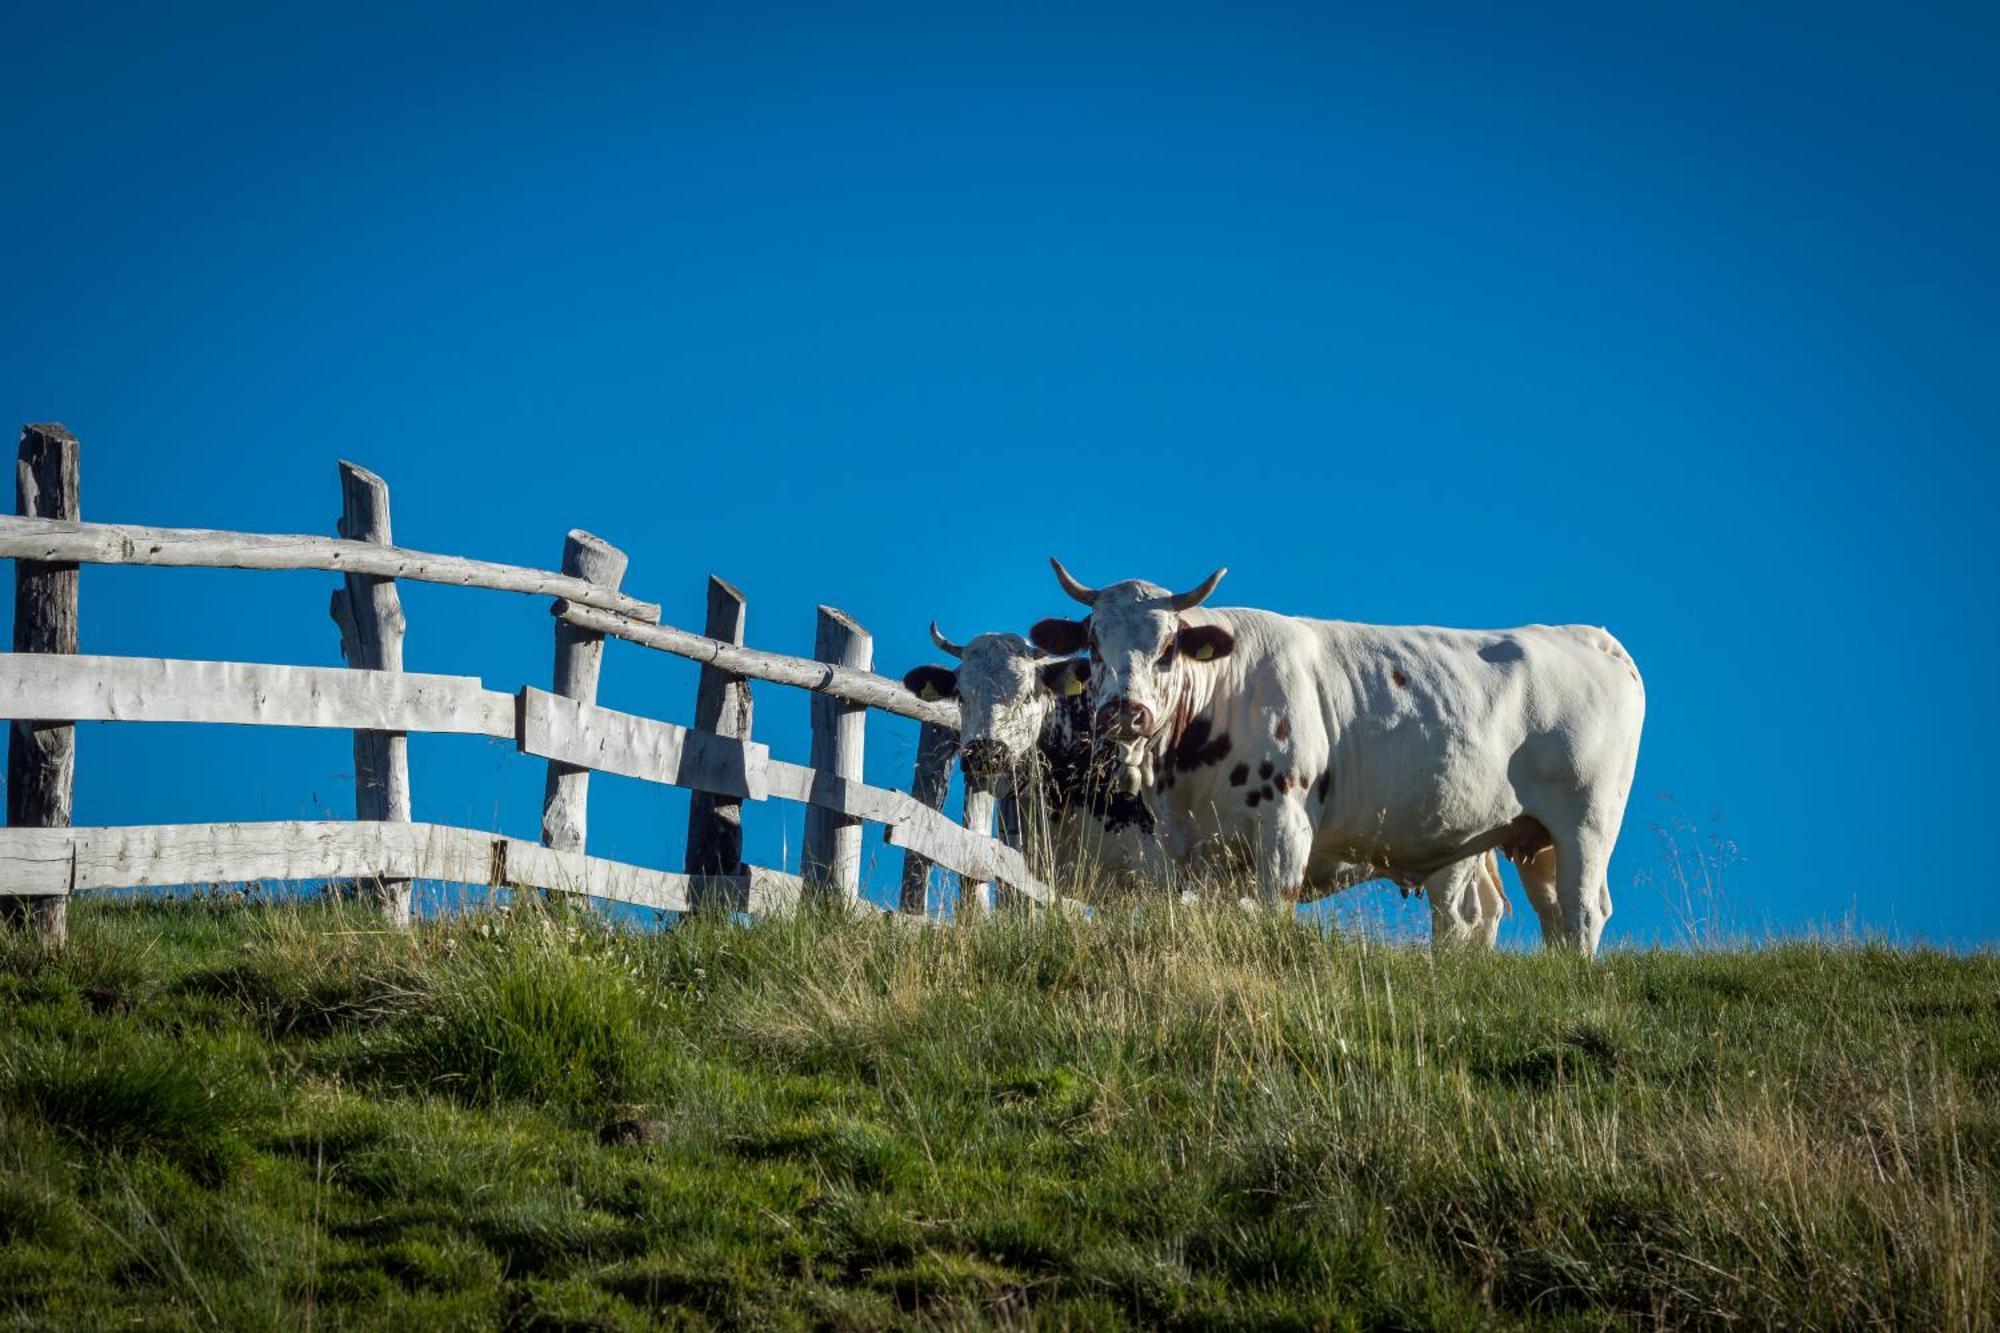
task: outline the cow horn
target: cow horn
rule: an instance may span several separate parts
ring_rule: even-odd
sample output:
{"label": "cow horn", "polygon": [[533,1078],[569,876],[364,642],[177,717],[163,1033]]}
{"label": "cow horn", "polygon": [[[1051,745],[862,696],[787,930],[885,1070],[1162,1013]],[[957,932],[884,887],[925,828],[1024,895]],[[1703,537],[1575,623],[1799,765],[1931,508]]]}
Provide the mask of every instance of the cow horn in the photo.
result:
{"label": "cow horn", "polygon": [[1099,590],[1080,583],[1066,569],[1058,559],[1051,557],[1050,561],[1056,576],[1064,591],[1075,600],[1085,605],[1094,605],[1099,594]]}
{"label": "cow horn", "polygon": [[1170,607],[1177,612],[1185,611],[1200,606],[1213,592],[1227,572],[1227,567],[1219,567],[1201,584],[1191,591],[1174,594],[1169,600]]}
{"label": "cow horn", "polygon": [[945,653],[955,658],[962,658],[965,650],[963,646],[955,643],[943,635],[938,627],[937,623],[934,619],[930,625],[930,636],[937,647]]}

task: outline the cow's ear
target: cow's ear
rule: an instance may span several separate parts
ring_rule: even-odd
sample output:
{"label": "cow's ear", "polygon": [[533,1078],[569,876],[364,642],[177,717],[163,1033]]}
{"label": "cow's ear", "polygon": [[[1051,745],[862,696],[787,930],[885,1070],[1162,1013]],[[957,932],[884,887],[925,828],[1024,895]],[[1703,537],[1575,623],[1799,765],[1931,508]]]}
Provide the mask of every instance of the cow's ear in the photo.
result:
{"label": "cow's ear", "polygon": [[1080,651],[1087,642],[1088,621],[1059,618],[1050,618],[1037,622],[1030,630],[1029,638],[1033,644],[1047,652],[1060,656],[1070,656]]}
{"label": "cow's ear", "polygon": [[1235,646],[1234,637],[1226,629],[1216,625],[1191,626],[1183,624],[1176,635],[1176,645],[1181,654],[1195,661],[1210,661],[1231,655]]}
{"label": "cow's ear", "polygon": [[1059,697],[1074,697],[1082,694],[1087,687],[1090,670],[1089,660],[1077,658],[1066,658],[1040,667],[1041,680],[1049,691]]}
{"label": "cow's ear", "polygon": [[946,667],[934,665],[925,665],[914,668],[904,676],[903,682],[910,691],[926,701],[955,697],[957,688],[957,672]]}

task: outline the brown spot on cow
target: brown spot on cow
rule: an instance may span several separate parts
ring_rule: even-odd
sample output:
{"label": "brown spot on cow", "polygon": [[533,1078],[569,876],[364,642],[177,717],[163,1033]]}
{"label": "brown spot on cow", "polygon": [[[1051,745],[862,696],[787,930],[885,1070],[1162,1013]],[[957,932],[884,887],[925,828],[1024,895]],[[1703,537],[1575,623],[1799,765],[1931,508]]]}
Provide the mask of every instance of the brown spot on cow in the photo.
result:
{"label": "brown spot on cow", "polygon": [[1221,762],[1231,751],[1231,741],[1227,733],[1211,736],[1211,723],[1206,718],[1196,718],[1189,723],[1177,743],[1170,752],[1170,765],[1177,770],[1189,771]]}
{"label": "brown spot on cow", "polygon": [[1400,668],[1392,669],[1391,677],[1395,685],[1399,687],[1407,687],[1408,683],[1408,679]]}
{"label": "brown spot on cow", "polygon": [[1229,776],[1228,781],[1232,787],[1242,787],[1247,780],[1249,771],[1247,763],[1239,763],[1234,767]]}
{"label": "brown spot on cow", "polygon": [[1276,740],[1282,742],[1288,740],[1291,734],[1292,726],[1289,717],[1281,715],[1276,719],[1273,729],[1273,735]]}
{"label": "brown spot on cow", "polygon": [[1293,783],[1293,776],[1287,772],[1278,774],[1273,785],[1280,794],[1288,793]]}

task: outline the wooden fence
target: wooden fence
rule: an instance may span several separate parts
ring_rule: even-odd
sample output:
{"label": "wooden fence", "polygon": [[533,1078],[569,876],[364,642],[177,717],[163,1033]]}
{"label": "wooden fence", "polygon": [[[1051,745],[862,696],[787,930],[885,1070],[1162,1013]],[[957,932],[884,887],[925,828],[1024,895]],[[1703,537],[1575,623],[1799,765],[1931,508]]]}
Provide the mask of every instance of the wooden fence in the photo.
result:
{"label": "wooden fence", "polygon": [[[660,607],[621,592],[626,555],[590,533],[568,533],[559,573],[405,549],[392,541],[387,484],[364,468],[341,462],[342,513],[336,538],[83,523],[78,508],[78,441],[59,425],[30,425],[21,432],[17,516],[0,516],[0,556],[16,562],[13,653],[0,655],[0,715],[10,719],[7,828],[0,831],[0,915],[29,922],[60,943],[68,895],[89,890],[163,885],[310,880],[356,881],[378,895],[389,922],[407,924],[414,879],[568,892],[664,910],[779,910],[816,891],[860,909],[861,825],[874,822],[904,854],[900,912],[924,919],[933,862],[961,877],[960,914],[992,907],[995,881],[1032,902],[1055,903],[1014,847],[986,835],[987,807],[971,802],[966,828],[942,813],[959,720],[955,703],[923,701],[871,670],[871,636],[842,612],[821,606],[814,660],[746,648],[743,594],[711,577],[704,634],[660,624]],[[351,730],[355,734],[355,820],[71,828],[75,722],[197,722]],[[89,564],[329,571],[342,577],[331,599],[344,668],[86,655],[78,651],[79,566]],[[554,599],[554,667],[549,689],[491,690],[477,678],[404,672],[399,579],[509,591]],[[412,822],[406,736],[413,731],[500,737],[548,765],[540,843],[466,828]],[[692,791],[684,870],[669,873],[587,855],[589,774],[612,773]],[[608,638],[671,653],[701,663],[691,727],[600,707],[594,702]],[[779,761],[751,737],[751,680],[812,691],[810,765]],[[797,873],[742,863],[742,806],[778,798],[807,806],[806,832]],[[910,792],[872,786],[861,779],[867,711],[884,710],[921,723]]]}

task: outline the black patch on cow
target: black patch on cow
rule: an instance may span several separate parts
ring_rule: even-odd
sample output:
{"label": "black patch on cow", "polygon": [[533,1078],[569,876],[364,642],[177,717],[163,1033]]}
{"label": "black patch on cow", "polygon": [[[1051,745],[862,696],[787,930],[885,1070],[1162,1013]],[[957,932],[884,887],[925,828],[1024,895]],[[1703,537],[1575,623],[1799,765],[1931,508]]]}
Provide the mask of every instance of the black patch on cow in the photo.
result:
{"label": "black patch on cow", "polygon": [[1049,618],[1037,622],[1031,629],[1029,635],[1030,641],[1047,652],[1066,657],[1080,652],[1088,641],[1088,621],[1062,618]]}
{"label": "black patch on cow", "polygon": [[1316,787],[1316,794],[1323,804],[1328,798],[1331,787],[1331,773],[1330,768],[1319,777]]}
{"label": "black patch on cow", "polygon": [[1230,753],[1231,741],[1227,733],[1211,736],[1212,726],[1208,718],[1196,718],[1190,722],[1177,743],[1169,753],[1168,762],[1175,769],[1189,771],[1220,762]]}
{"label": "black patch on cow", "polygon": [[1242,787],[1247,780],[1249,771],[1247,763],[1240,763],[1234,767],[1229,776],[1229,784],[1233,787]]}
{"label": "black patch on cow", "polygon": [[1271,760],[1267,758],[1260,763],[1258,770],[1258,776],[1262,779],[1269,779],[1272,775],[1274,771],[1274,764]]}
{"label": "black patch on cow", "polygon": [[956,693],[957,671],[939,665],[923,665],[910,670],[903,678],[904,686],[922,699],[940,699],[954,697]]}
{"label": "black patch on cow", "polygon": [[1263,794],[1257,790],[1252,790],[1247,793],[1245,799],[1247,806],[1254,808],[1259,804]]}
{"label": "black patch on cow", "polygon": [[1290,720],[1287,716],[1280,715],[1275,722],[1273,729],[1274,738],[1278,741],[1282,742],[1290,738],[1292,727]]}
{"label": "black patch on cow", "polygon": [[1274,799],[1274,794],[1271,786],[1267,784],[1259,790],[1261,798],[1265,800],[1270,800]]}
{"label": "black patch on cow", "polygon": [[1109,834],[1134,826],[1148,836],[1155,831],[1155,821],[1145,800],[1140,794],[1116,792],[1113,769],[1108,759],[1095,753],[1091,723],[1092,711],[1088,693],[1073,696],[1057,695],[1037,743],[1044,801],[1055,818],[1079,807],[1098,820]]}
{"label": "black patch on cow", "polygon": [[1220,659],[1234,652],[1235,638],[1227,630],[1215,625],[1197,626],[1184,625],[1178,630],[1174,643],[1181,653],[1198,662]]}
{"label": "black patch on cow", "polygon": [[1288,792],[1292,785],[1293,779],[1291,773],[1279,773],[1275,779],[1273,784],[1278,792],[1282,794]]}

